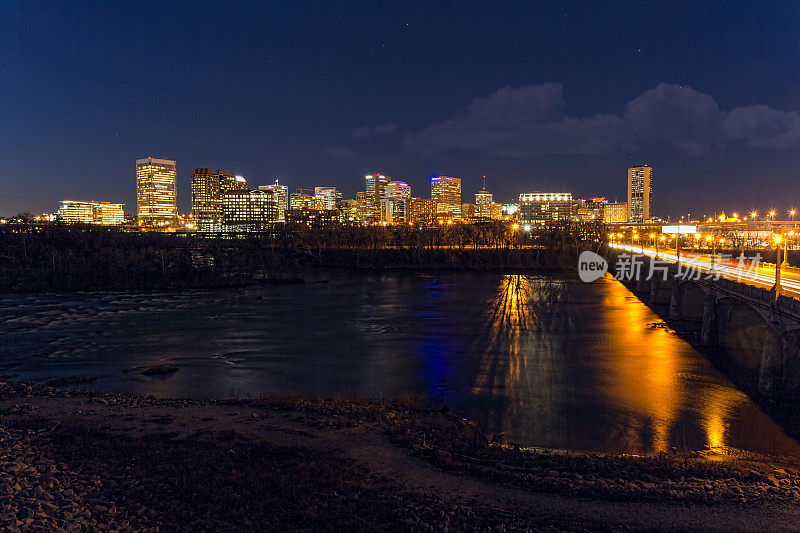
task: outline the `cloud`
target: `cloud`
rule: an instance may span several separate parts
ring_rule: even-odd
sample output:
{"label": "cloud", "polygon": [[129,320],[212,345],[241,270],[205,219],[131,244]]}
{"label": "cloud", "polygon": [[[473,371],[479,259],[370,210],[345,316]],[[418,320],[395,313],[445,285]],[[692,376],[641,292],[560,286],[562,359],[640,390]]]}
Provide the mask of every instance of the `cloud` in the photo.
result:
{"label": "cloud", "polygon": [[696,156],[723,149],[731,142],[743,142],[752,147],[776,149],[788,148],[800,144],[800,114],[794,111],[784,112],[765,106],[740,107],[723,112],[712,97],[686,86],[660,84],[629,102],[623,114],[600,114],[578,117],[567,115],[562,85],[552,83],[514,88],[506,87],[483,99],[475,99],[466,109],[450,119],[407,135],[403,143],[413,152],[428,153],[450,149],[474,150],[507,157],[530,158],[550,154],[595,154],[623,150],[629,151],[648,146],[670,146],[690,155]]}
{"label": "cloud", "polygon": [[353,129],[352,134],[353,138],[371,138],[377,136],[393,135],[397,129],[396,123],[387,123],[387,124],[379,125],[373,127],[367,126],[360,127]]}
{"label": "cloud", "polygon": [[329,146],[324,149],[324,153],[328,156],[335,159],[353,159],[355,156],[355,152],[350,148],[346,146]]}
{"label": "cloud", "polygon": [[735,108],[727,113],[723,120],[724,130],[729,141],[743,140],[749,146],[772,149],[783,149],[795,146],[800,142],[800,115],[796,112],[781,112],[766,106],[758,105]]}

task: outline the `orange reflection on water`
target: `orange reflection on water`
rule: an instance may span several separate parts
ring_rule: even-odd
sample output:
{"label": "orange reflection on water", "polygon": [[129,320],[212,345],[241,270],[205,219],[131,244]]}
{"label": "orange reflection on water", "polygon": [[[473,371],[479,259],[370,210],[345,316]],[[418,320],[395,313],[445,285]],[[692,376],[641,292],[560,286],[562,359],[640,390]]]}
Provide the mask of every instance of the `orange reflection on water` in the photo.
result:
{"label": "orange reflection on water", "polygon": [[[487,421],[492,429],[518,435],[532,445],[551,442],[589,443],[583,446],[634,453],[660,453],[674,447],[697,450],[729,448],[731,441],[739,445],[794,450],[798,447],[740,391],[714,369],[712,365],[675,334],[666,330],[657,315],[622,285],[608,278],[592,288],[572,286],[570,281],[507,274],[486,304],[481,331],[475,332],[474,352],[480,354],[470,390],[473,397],[488,400]],[[597,300],[575,299],[590,294]]]}
{"label": "orange reflection on water", "polygon": [[[680,411],[683,392],[681,376],[685,371],[685,360],[672,350],[676,339],[663,329],[652,325],[656,316],[621,284],[611,281],[604,292],[606,313],[602,316],[605,321],[606,334],[611,346],[609,352],[615,356],[606,360],[607,379],[606,392],[612,400],[619,403],[632,413],[627,432],[629,443],[639,451],[665,452],[670,446],[670,430]],[[646,441],[648,432],[651,436],[650,443]]]}
{"label": "orange reflection on water", "polygon": [[528,302],[531,290],[527,276],[507,275],[502,278],[496,297],[490,301],[485,315],[484,324],[488,331],[488,340],[481,363],[481,367],[476,377],[471,391],[476,394],[491,393],[497,388],[505,388],[508,395],[518,384],[525,362],[520,352],[521,332],[527,330],[536,318],[528,315]]}

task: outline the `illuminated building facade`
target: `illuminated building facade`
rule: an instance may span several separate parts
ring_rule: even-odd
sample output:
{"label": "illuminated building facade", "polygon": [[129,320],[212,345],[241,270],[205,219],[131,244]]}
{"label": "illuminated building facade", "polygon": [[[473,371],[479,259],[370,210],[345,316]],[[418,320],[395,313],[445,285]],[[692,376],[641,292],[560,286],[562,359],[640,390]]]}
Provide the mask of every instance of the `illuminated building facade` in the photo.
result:
{"label": "illuminated building facade", "polygon": [[391,181],[385,186],[384,197],[381,201],[380,221],[388,225],[405,223],[410,222],[411,187],[406,182],[398,181]]}
{"label": "illuminated building facade", "polygon": [[363,223],[367,221],[371,208],[371,197],[365,192],[357,192],[355,200],[357,205],[357,220]]}
{"label": "illuminated building facade", "polygon": [[278,222],[285,222],[285,213],[289,208],[289,199],[288,186],[280,185],[279,184],[277,179],[273,185],[258,186],[258,190],[271,191],[277,204],[278,212]]}
{"label": "illuminated building facade", "polygon": [[521,224],[542,225],[552,222],[559,222],[571,220],[573,213],[573,202],[571,193],[535,193],[520,193],[517,214],[519,220]]}
{"label": "illuminated building facade", "polygon": [[326,198],[316,196],[315,191],[311,189],[298,188],[290,197],[290,210],[305,209],[311,209],[315,210],[326,209],[327,202]]}
{"label": "illuminated building facade", "polygon": [[235,176],[231,171],[225,170],[205,168],[196,168],[191,175],[190,181],[191,185],[191,212],[198,226],[202,230],[206,226],[218,224],[222,221],[223,203],[223,194],[228,191],[239,190],[247,190],[246,180],[240,176]]}
{"label": "illuminated building facade", "polygon": [[476,205],[472,203],[463,203],[461,209],[461,218],[468,221],[476,217]]}
{"label": "illuminated building facade", "polygon": [[360,222],[359,205],[358,199],[349,199],[343,201],[342,214],[342,221],[349,224],[357,224]]}
{"label": "illuminated building facade", "polygon": [[431,176],[431,198],[436,204],[436,212],[439,217],[459,218],[461,213],[461,182],[460,178],[444,176]]}
{"label": "illuminated building facade", "polygon": [[343,198],[342,193],[337,191],[336,187],[330,186],[319,186],[314,188],[314,196],[319,199],[320,199],[326,210],[341,210],[342,208]]}
{"label": "illuminated building facade", "polygon": [[483,189],[475,194],[475,218],[489,219],[492,218],[491,211],[491,207],[493,203],[493,194]]}
{"label": "illuminated building facade", "polygon": [[177,215],[176,163],[172,160],[149,158],[136,160],[137,194],[137,214],[139,226],[156,227],[166,227],[176,223]]}
{"label": "illuminated building facade", "polygon": [[647,165],[640,165],[628,169],[627,183],[628,187],[628,221],[634,223],[650,221],[651,215],[653,168]]}
{"label": "illuminated building facade", "polygon": [[502,204],[493,202],[490,205],[490,218],[493,220],[498,220],[503,217],[502,208]]}
{"label": "illuminated building facade", "polygon": [[300,225],[312,228],[322,228],[331,226],[336,224],[340,221],[340,216],[339,212],[335,210],[315,209],[293,209],[286,212],[286,223],[292,225]]}
{"label": "illuminated building facade", "polygon": [[366,185],[366,194],[369,199],[368,211],[365,217],[365,221],[370,222],[376,222],[380,220],[380,202],[385,196],[385,191],[386,185],[392,180],[386,176],[378,174],[365,175]]}
{"label": "illuminated building facade", "polygon": [[604,223],[624,223],[628,222],[628,204],[625,202],[609,202],[604,205],[603,218]]}
{"label": "illuminated building facade", "polygon": [[123,210],[123,204],[118,204],[106,202],[62,201],[58,212],[58,216],[62,222],[70,224],[76,223],[81,224],[106,225],[119,225],[125,223],[125,216]]}
{"label": "illuminated building facade", "polygon": [[240,232],[263,231],[278,220],[278,207],[273,191],[257,190],[238,190],[226,191],[223,195],[222,231],[235,231]]}
{"label": "illuminated building facade", "polygon": [[436,204],[434,200],[417,197],[413,197],[411,200],[411,223],[423,225],[430,225],[434,224],[436,217]]}

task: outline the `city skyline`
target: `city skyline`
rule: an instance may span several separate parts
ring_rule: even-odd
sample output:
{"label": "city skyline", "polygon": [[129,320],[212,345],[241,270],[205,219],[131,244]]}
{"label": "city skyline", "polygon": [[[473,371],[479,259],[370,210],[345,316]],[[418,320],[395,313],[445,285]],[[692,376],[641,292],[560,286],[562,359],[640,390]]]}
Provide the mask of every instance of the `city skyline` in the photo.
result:
{"label": "city skyline", "polygon": [[[627,196],[618,169],[645,162],[659,168],[659,215],[783,204],[785,197],[800,197],[797,150],[800,140],[799,47],[800,6],[792,5],[742,5],[733,11],[726,2],[674,3],[647,6],[580,3],[499,7],[469,1],[455,10],[435,5],[378,6],[365,10],[353,3],[306,10],[302,4],[224,8],[202,2],[193,7],[194,17],[183,17],[180,5],[101,6],[83,2],[57,9],[21,4],[1,15],[11,30],[2,37],[10,76],[0,87],[8,133],[0,149],[7,162],[0,199],[0,214],[50,211],[61,199],[82,198],[136,205],[130,187],[130,153],[178,160],[179,211],[189,211],[189,178],[192,168],[227,168],[260,185],[278,179],[292,187],[313,186],[307,179],[336,184],[346,198],[363,189],[359,178],[378,169],[419,189],[433,173],[460,176],[468,184],[486,174],[496,199],[509,202],[522,190],[571,191],[577,198],[603,194],[621,201]],[[196,39],[196,35],[216,35],[220,23],[237,28],[236,36]],[[142,10],[160,15],[149,25],[138,21]],[[370,79],[382,79],[381,90],[375,91]],[[362,28],[381,28],[370,36]],[[89,163],[78,154],[93,153]]]}

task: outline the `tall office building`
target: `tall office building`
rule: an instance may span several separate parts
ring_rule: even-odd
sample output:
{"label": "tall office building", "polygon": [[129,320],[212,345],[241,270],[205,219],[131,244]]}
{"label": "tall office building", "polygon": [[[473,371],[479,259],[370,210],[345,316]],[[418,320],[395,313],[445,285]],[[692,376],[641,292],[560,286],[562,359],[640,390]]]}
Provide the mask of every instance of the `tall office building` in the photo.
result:
{"label": "tall office building", "polygon": [[285,222],[285,213],[289,208],[289,198],[288,187],[284,185],[280,185],[276,179],[274,185],[269,185],[259,186],[258,189],[264,191],[270,191],[273,193],[273,197],[277,205],[278,213],[277,222]]}
{"label": "tall office building", "polygon": [[520,193],[517,214],[520,223],[527,224],[536,224],[543,225],[550,222],[561,222],[571,220],[573,213],[573,202],[571,193]]}
{"label": "tall office building", "polygon": [[493,196],[491,192],[486,191],[485,188],[475,194],[475,212],[474,216],[477,218],[486,219],[492,218],[492,212]]}
{"label": "tall office building", "polygon": [[366,222],[374,222],[380,221],[380,205],[381,199],[385,198],[385,187],[391,180],[386,176],[378,174],[366,175],[366,193],[369,198],[368,212],[366,214]]}
{"label": "tall office building", "polygon": [[239,190],[247,190],[246,180],[241,176],[235,176],[232,171],[207,168],[196,168],[191,175],[191,211],[201,231],[205,226],[219,224],[222,218],[223,200],[223,194],[228,191]]}
{"label": "tall office building", "polygon": [[62,201],[58,213],[61,221],[68,224],[72,223],[102,225],[116,225],[123,224],[125,220],[123,209],[123,204],[118,204],[106,202],[84,201]]}
{"label": "tall office building", "polygon": [[461,179],[459,178],[444,176],[431,176],[431,198],[436,204],[436,208],[437,216],[445,216],[458,219],[461,213]]}
{"label": "tall office building", "polygon": [[627,182],[628,188],[628,222],[636,223],[649,221],[651,217],[652,187],[653,171],[652,167],[645,165],[628,168]]}
{"label": "tall office building", "polygon": [[357,220],[362,223],[367,221],[370,212],[371,206],[371,199],[367,193],[362,191],[363,192],[357,192],[355,199],[357,206]]}
{"label": "tall office building", "polygon": [[329,210],[341,210],[342,208],[343,197],[341,192],[337,191],[336,187],[332,186],[316,186],[314,190],[315,197],[322,199],[324,203],[324,209]]}
{"label": "tall office building", "polygon": [[385,186],[384,197],[381,201],[380,221],[389,225],[410,222],[410,213],[411,188],[406,182],[398,181],[391,181]]}
{"label": "tall office building", "polygon": [[137,194],[137,214],[139,226],[162,227],[174,224],[177,219],[176,162],[172,160],[149,158],[136,160]]}

